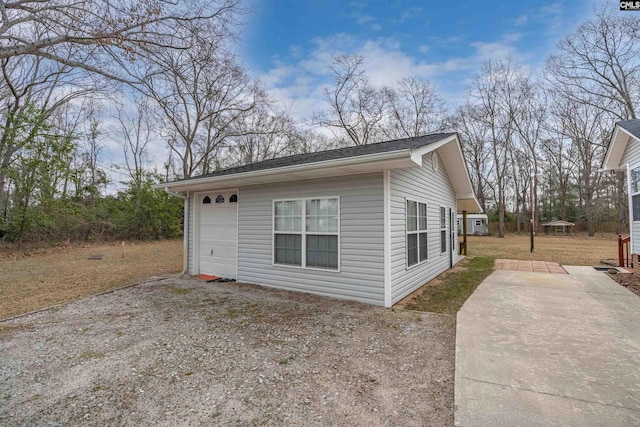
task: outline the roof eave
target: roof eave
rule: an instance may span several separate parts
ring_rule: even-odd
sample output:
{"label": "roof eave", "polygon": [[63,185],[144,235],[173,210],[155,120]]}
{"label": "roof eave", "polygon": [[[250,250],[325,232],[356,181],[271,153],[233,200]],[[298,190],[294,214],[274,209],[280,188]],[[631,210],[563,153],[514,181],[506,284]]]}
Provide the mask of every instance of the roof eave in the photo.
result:
{"label": "roof eave", "polygon": [[618,124],[616,124],[601,166],[601,171],[612,171],[621,169],[625,166],[620,164],[623,155],[627,145],[631,138],[637,139],[633,134]]}
{"label": "roof eave", "polygon": [[[175,191],[195,191],[206,188],[236,187],[245,185],[262,184],[287,181],[293,179],[307,179],[372,172],[399,167],[415,166],[410,149],[404,149],[388,152],[371,154],[296,165],[223,175],[219,175],[172,182],[155,184],[151,188],[160,189],[169,189]],[[299,175],[304,172],[304,176]]]}

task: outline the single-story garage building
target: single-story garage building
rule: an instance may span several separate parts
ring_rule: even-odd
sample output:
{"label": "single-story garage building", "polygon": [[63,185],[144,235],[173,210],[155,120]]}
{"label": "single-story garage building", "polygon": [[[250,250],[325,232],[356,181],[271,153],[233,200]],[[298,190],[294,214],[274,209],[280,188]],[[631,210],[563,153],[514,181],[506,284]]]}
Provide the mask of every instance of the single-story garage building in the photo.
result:
{"label": "single-story garage building", "polygon": [[457,262],[456,212],[481,210],[475,197],[457,134],[443,133],[418,137],[280,158],[228,169],[205,175],[154,186],[185,199],[185,271],[191,274],[209,274],[272,287],[352,300],[389,307]]}

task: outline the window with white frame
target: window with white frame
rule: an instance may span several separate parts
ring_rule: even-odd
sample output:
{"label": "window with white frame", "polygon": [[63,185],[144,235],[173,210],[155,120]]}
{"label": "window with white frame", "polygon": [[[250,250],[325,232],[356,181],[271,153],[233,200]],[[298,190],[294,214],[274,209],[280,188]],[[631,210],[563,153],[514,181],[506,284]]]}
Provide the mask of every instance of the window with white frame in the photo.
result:
{"label": "window with white frame", "polygon": [[274,201],[274,263],[286,265],[337,270],[339,263],[339,198],[313,198],[294,200]]}
{"label": "window with white frame", "polygon": [[630,171],[630,188],[632,199],[632,215],[633,221],[640,221],[640,165]]}
{"label": "window with white frame", "polygon": [[407,266],[411,266],[428,259],[427,215],[427,204],[410,200],[406,200],[406,222],[407,244]]}
{"label": "window with white frame", "polygon": [[446,208],[444,207],[440,207],[440,233],[441,249],[441,253],[447,252],[446,251],[446,243],[447,239],[446,230]]}
{"label": "window with white frame", "polygon": [[475,226],[482,226],[482,220],[480,219],[476,219],[475,222]]}

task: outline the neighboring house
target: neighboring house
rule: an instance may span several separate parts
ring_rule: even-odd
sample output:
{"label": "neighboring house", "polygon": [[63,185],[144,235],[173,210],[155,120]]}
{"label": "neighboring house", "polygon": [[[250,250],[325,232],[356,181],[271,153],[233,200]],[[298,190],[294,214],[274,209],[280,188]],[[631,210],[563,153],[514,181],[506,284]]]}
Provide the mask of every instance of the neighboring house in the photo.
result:
{"label": "neighboring house", "polygon": [[280,158],[224,170],[210,174],[154,186],[185,199],[185,231],[186,271],[191,274],[206,274],[235,279],[239,281],[351,300],[389,307],[457,262],[457,238],[453,226],[457,212],[465,210],[477,212],[480,208],[473,191],[457,133],[431,135]]}
{"label": "neighboring house", "polygon": [[[488,235],[488,218],[487,214],[467,214],[467,235]],[[458,213],[457,218],[457,231],[458,235],[463,235],[463,215]]]}
{"label": "neighboring house", "polygon": [[602,169],[606,171],[625,170],[627,175],[631,245],[632,260],[634,268],[640,265],[638,258],[640,251],[640,120],[629,120],[616,123],[603,163]]}

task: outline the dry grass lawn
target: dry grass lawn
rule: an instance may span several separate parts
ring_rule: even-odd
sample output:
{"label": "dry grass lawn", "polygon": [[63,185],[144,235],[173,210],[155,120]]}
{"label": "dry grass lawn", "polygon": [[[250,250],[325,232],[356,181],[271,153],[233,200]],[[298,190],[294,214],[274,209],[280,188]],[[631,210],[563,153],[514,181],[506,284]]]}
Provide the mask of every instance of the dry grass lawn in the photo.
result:
{"label": "dry grass lawn", "polygon": [[487,236],[468,236],[468,256],[489,256],[497,258],[525,260],[537,260],[557,262],[562,265],[599,265],[602,259],[617,259],[617,236],[613,234],[600,234],[590,238],[585,234],[566,236],[551,236],[541,235],[535,236],[535,252],[530,254],[530,237],[526,235],[516,235],[512,234],[502,238]]}
{"label": "dry grass lawn", "polygon": [[[82,247],[70,247],[48,253],[14,259],[10,259],[4,252],[4,259],[0,259],[0,319],[62,303],[78,299],[85,296],[135,283],[151,276],[179,272],[182,268],[182,240],[170,240],[166,241],[125,244],[125,255],[123,259],[121,243],[112,243]],[[102,260],[88,260],[91,255],[104,255]]]}

